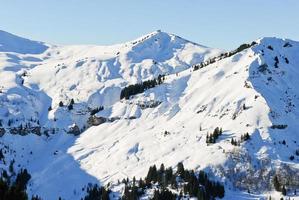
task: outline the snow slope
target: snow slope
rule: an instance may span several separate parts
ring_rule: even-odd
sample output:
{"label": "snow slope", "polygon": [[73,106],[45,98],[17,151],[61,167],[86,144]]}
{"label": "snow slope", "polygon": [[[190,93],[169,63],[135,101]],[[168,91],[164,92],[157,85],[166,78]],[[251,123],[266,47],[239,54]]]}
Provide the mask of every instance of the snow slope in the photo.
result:
{"label": "snow slope", "polygon": [[[15,157],[17,168],[26,167],[33,176],[27,191],[31,194],[38,194],[46,199],[53,199],[60,196],[66,199],[80,199],[84,193],[81,188],[89,182],[115,183],[120,179],[128,177],[145,177],[149,166],[155,164],[175,167],[178,162],[183,162],[186,168],[195,169],[204,169],[226,184],[227,200],[238,192],[239,199],[263,198],[265,191],[271,191],[271,179],[275,173],[280,172],[282,181],[288,176],[290,188],[298,188],[299,166],[299,158],[294,152],[299,149],[298,120],[298,69],[299,59],[296,55],[299,49],[299,42],[274,38],[263,38],[256,41],[257,45],[195,71],[191,70],[193,65],[220,54],[221,50],[208,48],[188,41],[172,34],[157,31],[131,42],[110,46],[63,46],[49,45],[41,52],[35,53],[41,49],[39,42],[33,42],[32,49],[25,53],[20,51],[8,52],[9,46],[1,50],[0,75],[0,119],[7,133],[1,139],[1,144],[10,146],[11,152],[6,154],[8,160]],[[119,100],[120,90],[127,85],[156,77],[160,74],[167,74],[164,83],[135,96],[128,100]],[[26,123],[39,127],[50,135],[37,136],[32,134],[24,136],[8,134],[10,127],[25,126]],[[89,110],[104,105],[104,109],[95,115],[115,120],[88,128]],[[225,131],[215,144],[206,145],[206,135],[213,132],[216,127],[221,127]],[[237,147],[231,144],[231,138],[239,139],[247,132],[251,135],[251,139]],[[83,132],[77,137],[65,134],[72,123],[78,125]],[[75,102],[73,111],[58,105],[61,100],[66,106],[72,98]],[[237,189],[255,191],[256,195],[239,193]],[[288,125],[285,129],[272,129],[276,125]],[[151,108],[141,107],[154,102],[160,102]],[[291,155],[295,156],[294,160],[289,159]],[[281,144],[284,139],[286,144]]]}
{"label": "snow slope", "polygon": [[[248,175],[240,172],[253,172],[252,180],[257,181],[261,175],[259,171],[262,167],[269,167],[269,174],[262,174],[267,179],[273,174],[272,168],[278,168],[285,164],[290,164],[298,174],[298,156],[292,162],[288,159],[298,148],[297,120],[298,92],[296,85],[298,86],[296,65],[299,60],[291,55],[298,50],[298,43],[292,42],[295,46],[291,48],[280,48],[286,43],[282,39],[266,38],[259,41],[259,45],[244,51],[230,58],[225,59],[191,74],[187,71],[180,73],[178,77],[174,76],[168,76],[164,84],[126,101],[113,105],[113,110],[126,110],[119,113],[112,112],[113,117],[118,117],[122,120],[90,128],[78,138],[76,144],[69,149],[75,159],[79,161],[84,169],[101,180],[113,181],[130,176],[144,176],[148,167],[154,163],[158,164],[163,163],[167,166],[174,166],[182,160],[187,168],[196,169],[208,168],[212,165],[221,165],[220,169],[214,169],[228,178],[235,179],[230,176],[231,165],[237,165],[236,161],[231,157],[232,153],[244,154],[251,161],[240,166],[232,166],[237,170],[241,170],[238,175],[246,181]],[[142,110],[141,116],[134,120],[129,120],[125,117],[138,102],[145,102],[150,100],[163,102],[159,107]],[[215,145],[206,146],[206,132],[211,133],[217,126],[223,128],[224,133]],[[242,134],[249,132],[252,139],[239,148],[232,146],[230,142],[232,138],[240,139]],[[267,180],[260,180],[256,185],[249,185],[250,189],[256,190],[266,187]],[[270,71],[265,74],[259,71],[259,66],[267,62]],[[287,124],[286,130],[271,129],[271,125],[280,125]],[[281,59],[278,69],[274,67],[273,60],[276,55]],[[245,183],[241,186],[239,182],[233,180],[234,186],[245,187]],[[266,48],[270,44],[279,51],[273,51]],[[278,144],[286,139],[287,145]],[[264,57],[258,52],[262,51],[266,52]],[[284,57],[289,59],[289,64],[285,63]],[[165,130],[171,133],[165,136]],[[108,168],[111,175],[107,177]],[[245,87],[246,83],[250,87]]]}
{"label": "snow slope", "polygon": [[39,42],[33,41],[23,38],[16,36],[7,32],[3,31],[0,30],[0,52],[11,52],[23,54],[40,54],[44,52],[48,47],[46,44]]}

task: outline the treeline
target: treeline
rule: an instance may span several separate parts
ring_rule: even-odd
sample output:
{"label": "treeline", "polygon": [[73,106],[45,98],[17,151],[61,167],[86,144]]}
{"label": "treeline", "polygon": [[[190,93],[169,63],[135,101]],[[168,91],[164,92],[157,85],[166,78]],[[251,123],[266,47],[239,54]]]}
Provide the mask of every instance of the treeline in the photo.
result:
{"label": "treeline", "polygon": [[193,66],[193,70],[195,71],[202,68],[207,66],[208,65],[215,63],[217,61],[221,60],[225,58],[230,57],[240,52],[253,46],[257,44],[256,42],[252,42],[251,44],[244,44],[240,45],[237,49],[234,50],[226,53],[223,53],[218,56],[211,58],[206,61],[200,63]]}
{"label": "treeline", "polygon": [[[196,173],[192,170],[185,170],[183,163],[178,163],[175,173],[171,167],[165,168],[163,163],[158,170],[155,164],[149,168],[147,175],[144,179],[136,180],[135,177],[131,180],[127,179],[123,179],[122,183],[125,185],[124,192],[120,198],[124,200],[139,200],[143,195],[148,194],[147,190],[153,191],[153,195],[148,198],[155,200],[171,200],[195,197],[199,200],[207,200],[224,197],[224,186],[220,183],[209,179],[207,174],[203,171]],[[13,171],[13,164],[10,166],[9,175],[4,169],[1,175],[0,182],[0,200],[29,200],[28,196],[26,192],[27,185],[31,177],[31,176],[26,169],[21,169],[17,175]],[[109,200],[113,195],[111,193],[110,186],[105,187],[89,184],[86,189],[86,196],[81,200]],[[32,196],[30,200],[41,200],[41,198],[37,196]],[[58,199],[62,199],[60,196]]]}
{"label": "treeline", "polygon": [[[160,85],[165,79],[165,75],[159,75],[157,78],[128,86],[122,89],[120,96],[120,99],[128,99],[131,97],[130,96],[138,94],[143,92],[148,89],[153,88],[157,85]],[[225,53],[223,53],[218,56],[209,59],[209,60],[193,65],[193,70],[195,71],[222,59],[229,57],[238,53],[253,46],[257,44],[256,42],[252,42],[251,44],[243,44],[241,45],[236,49],[232,51]]]}
{"label": "treeline", "polygon": [[96,184],[92,185],[89,185],[87,188],[87,194],[84,198],[84,200],[109,200],[109,195],[111,192],[111,190],[110,189],[106,189],[103,187],[99,186]]}
{"label": "treeline", "polygon": [[120,99],[129,99],[130,97],[130,96],[138,94],[143,92],[148,89],[153,88],[157,85],[158,85],[162,84],[165,79],[165,75],[159,75],[158,77],[151,80],[149,80],[139,83],[132,85],[130,85],[122,89],[120,96]]}
{"label": "treeline", "polygon": [[[3,170],[1,174],[0,181],[0,200],[28,200],[28,196],[26,192],[27,183],[31,178],[31,176],[26,169],[21,169],[20,172],[19,171],[17,175],[8,175],[7,171]],[[40,200],[39,196],[34,196],[30,199],[33,200]]]}
{"label": "treeline", "polygon": [[[124,200],[136,200],[143,196],[146,192],[146,190],[150,189],[154,190],[154,194],[152,199],[156,200],[173,199],[179,199],[195,197],[201,200],[208,200],[217,198],[223,198],[225,193],[224,187],[221,183],[209,180],[207,175],[204,171],[200,171],[197,175],[193,170],[185,170],[183,163],[178,163],[176,172],[175,173],[171,167],[166,169],[162,163],[158,170],[155,165],[149,168],[149,170],[145,179],[141,179],[137,182],[134,177],[132,181],[124,179],[122,182],[125,184],[125,191],[122,198]],[[173,192],[174,189],[177,192]]]}

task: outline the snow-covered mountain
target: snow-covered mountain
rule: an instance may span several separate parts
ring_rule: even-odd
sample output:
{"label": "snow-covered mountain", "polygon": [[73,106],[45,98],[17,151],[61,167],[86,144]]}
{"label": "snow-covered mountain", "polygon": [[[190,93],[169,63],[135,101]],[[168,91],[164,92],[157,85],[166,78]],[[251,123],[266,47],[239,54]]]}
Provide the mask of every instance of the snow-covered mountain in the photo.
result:
{"label": "snow-covered mountain", "polygon": [[[70,46],[52,45],[25,39],[0,31],[0,122],[1,144],[6,153],[0,168],[8,169],[10,161],[15,159],[15,169],[27,168],[32,176],[26,191],[31,195],[37,194],[44,199],[55,199],[59,197],[66,199],[80,199],[85,193],[82,189],[87,183],[116,184],[118,180],[129,177],[144,177],[149,167],[155,164],[176,167],[178,162],[183,162],[186,168],[197,170],[204,170],[216,179],[224,183],[227,190],[225,199],[262,198],[266,192],[273,190],[272,181],[275,174],[291,191],[299,187],[299,148],[298,119],[299,93],[298,88],[299,43],[291,40],[272,38],[263,38],[229,53],[196,44],[172,34],[156,31],[131,42],[110,46]],[[163,82],[127,99],[120,99],[120,92],[127,86],[156,78],[160,75],[164,75]],[[214,142],[207,144],[207,134],[210,135],[216,127],[222,128],[223,132]],[[251,190],[255,195],[238,192]],[[244,137],[248,133],[250,139],[245,141]]]}

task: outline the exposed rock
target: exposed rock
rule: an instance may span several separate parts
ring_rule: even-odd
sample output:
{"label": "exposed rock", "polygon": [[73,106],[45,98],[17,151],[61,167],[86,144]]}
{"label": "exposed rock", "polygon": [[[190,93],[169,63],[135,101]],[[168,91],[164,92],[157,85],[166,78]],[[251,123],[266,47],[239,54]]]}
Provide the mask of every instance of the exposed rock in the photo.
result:
{"label": "exposed rock", "polygon": [[120,117],[113,117],[108,119],[109,122],[113,122],[117,120],[120,120]]}
{"label": "exposed rock", "polygon": [[154,108],[160,105],[162,102],[158,101],[150,100],[151,101],[137,102],[136,105],[140,106],[141,109]]}
{"label": "exposed rock", "polygon": [[220,176],[226,177],[230,180],[234,187],[243,190],[249,190],[255,192],[257,192],[273,190],[273,180],[274,174],[278,176],[281,183],[289,188],[299,188],[299,178],[298,180],[299,173],[298,169],[286,164],[282,164],[274,166],[270,158],[256,159],[252,158],[245,150],[238,149],[231,152],[227,152],[228,160],[226,166],[217,166],[216,169],[222,175]]}
{"label": "exposed rock", "polygon": [[76,136],[79,135],[80,135],[81,132],[79,127],[75,124],[74,124],[70,126],[69,127],[68,134],[72,134]]}
{"label": "exposed rock", "polygon": [[106,118],[102,117],[98,117],[94,115],[93,115],[91,116],[90,116],[87,122],[89,126],[97,126],[106,122],[107,120]]}
{"label": "exposed rock", "polygon": [[20,127],[14,127],[10,129],[10,133],[16,135],[20,135],[24,136],[29,134],[32,133],[40,136],[41,134],[41,127],[39,126],[35,126],[37,127],[28,127],[24,128]]}
{"label": "exposed rock", "polygon": [[24,136],[28,134],[28,132],[26,131],[27,130],[20,127],[14,127],[10,129],[10,133],[16,135],[20,135]]}

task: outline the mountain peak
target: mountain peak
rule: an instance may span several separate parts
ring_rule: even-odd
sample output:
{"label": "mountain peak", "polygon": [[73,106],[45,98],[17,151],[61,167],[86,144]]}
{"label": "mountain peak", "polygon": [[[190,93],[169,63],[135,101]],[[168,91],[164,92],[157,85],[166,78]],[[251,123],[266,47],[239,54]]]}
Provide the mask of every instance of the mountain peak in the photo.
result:
{"label": "mountain peak", "polygon": [[195,45],[201,46],[202,47],[206,47],[206,46],[195,43],[189,40],[183,38],[175,34],[162,31],[163,30],[158,30],[151,32],[134,40],[131,43],[134,45],[147,41],[154,41],[158,42],[160,40],[170,40],[175,41],[179,43],[191,43]]}

